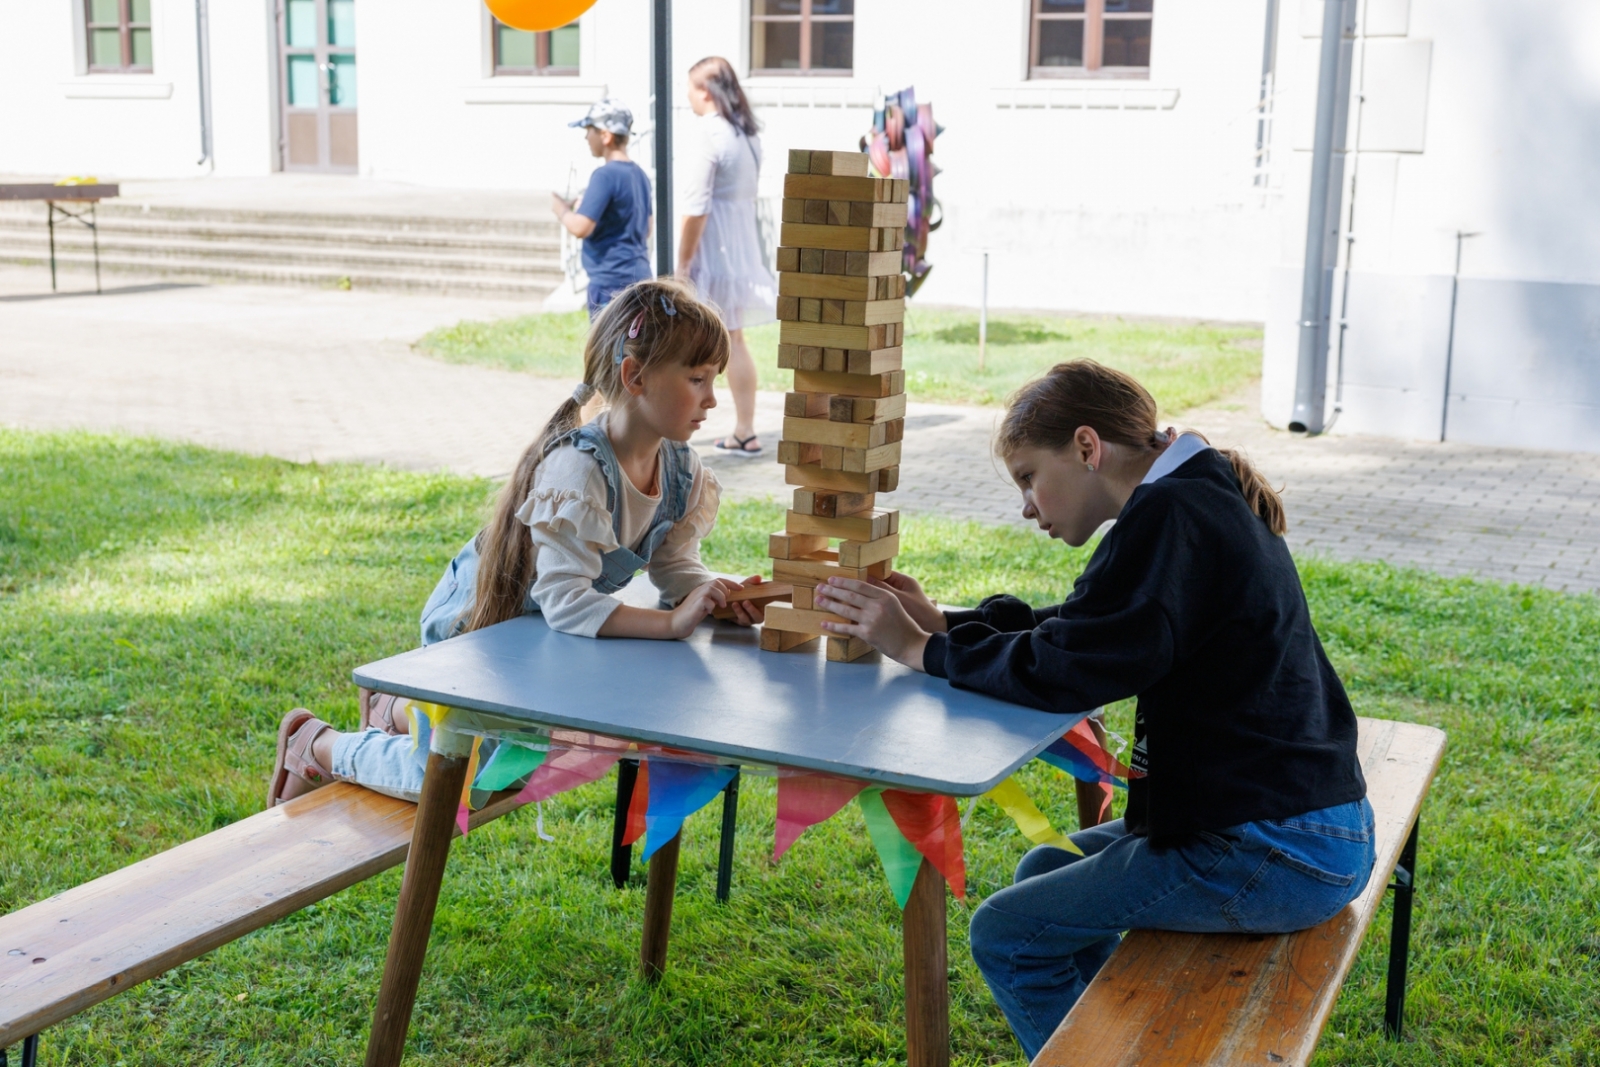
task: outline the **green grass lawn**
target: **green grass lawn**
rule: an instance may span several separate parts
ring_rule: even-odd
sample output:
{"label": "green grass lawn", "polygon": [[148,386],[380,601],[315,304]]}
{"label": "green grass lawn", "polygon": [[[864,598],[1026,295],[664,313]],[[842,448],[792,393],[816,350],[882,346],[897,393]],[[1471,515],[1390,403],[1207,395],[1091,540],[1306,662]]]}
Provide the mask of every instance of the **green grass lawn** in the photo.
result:
{"label": "green grass lawn", "polygon": [[[1229,394],[1259,374],[1261,331],[1252,327],[1201,325],[997,313],[988,324],[985,370],[978,371],[978,321],[973,311],[912,307],[906,316],[905,361],[908,394],[916,401],[997,406],[1018,387],[1059,361],[1087,357],[1132,373],[1153,393],[1165,414],[1177,413]],[[481,363],[542,376],[581,377],[583,341],[587,331],[587,316],[581,313],[533,315],[490,322],[465,322],[432,332],[417,343],[421,351],[449,361]],[[748,329],[747,338],[759,371],[761,390],[787,391],[792,375],[776,368],[777,324]]]}
{"label": "green grass lawn", "polygon": [[[492,489],[485,481],[347,466],[317,467],[123,438],[0,432],[0,888],[0,912],[12,910],[258,811],[280,713],[302,704],[346,728],[356,721],[351,667],[413,646],[419,607],[444,563],[482,517]],[[1379,916],[1335,1010],[1318,1064],[1600,1064],[1600,801],[1600,603],[1595,598],[1428,576],[1383,566],[1301,561],[1315,620],[1362,713],[1436,724],[1451,734],[1443,769],[1425,809],[1406,1043],[1380,1038],[1388,912]],[[776,867],[769,862],[775,803],[771,780],[750,779],[743,793],[733,902],[713,904],[717,816],[705,812],[687,822],[669,975],[654,989],[634,978],[643,891],[612,889],[605,871],[613,784],[608,779],[544,806],[553,844],[537,840],[532,813],[514,813],[455,845],[414,1021],[408,1064],[883,1064],[903,1058],[898,914],[855,809],[808,833]],[[45,1032],[45,1064],[348,1064],[360,1061],[400,878],[398,869],[355,887]],[[1059,598],[1087,557],[1029,532],[913,517],[901,562],[943,600],[961,603],[1000,588],[1044,602]],[[951,906],[953,1044],[958,1064],[1021,1063],[964,946],[968,907]],[[1025,844],[993,805],[981,806],[967,832],[972,903],[1004,885]],[[714,565],[743,573],[760,566],[777,504],[730,504],[706,551]],[[1057,825],[1072,825],[1073,789],[1059,773],[1036,764],[1023,777]],[[1111,725],[1129,735],[1128,708],[1117,707]]]}

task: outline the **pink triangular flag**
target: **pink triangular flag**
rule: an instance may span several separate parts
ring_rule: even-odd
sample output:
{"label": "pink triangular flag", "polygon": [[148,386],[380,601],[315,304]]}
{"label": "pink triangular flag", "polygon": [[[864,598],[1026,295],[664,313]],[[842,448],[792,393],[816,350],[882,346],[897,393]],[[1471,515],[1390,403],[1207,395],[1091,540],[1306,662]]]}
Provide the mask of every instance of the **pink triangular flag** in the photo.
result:
{"label": "pink triangular flag", "polygon": [[775,863],[807,828],[831,817],[866,787],[866,783],[816,772],[779,767],[777,814],[773,859]]}

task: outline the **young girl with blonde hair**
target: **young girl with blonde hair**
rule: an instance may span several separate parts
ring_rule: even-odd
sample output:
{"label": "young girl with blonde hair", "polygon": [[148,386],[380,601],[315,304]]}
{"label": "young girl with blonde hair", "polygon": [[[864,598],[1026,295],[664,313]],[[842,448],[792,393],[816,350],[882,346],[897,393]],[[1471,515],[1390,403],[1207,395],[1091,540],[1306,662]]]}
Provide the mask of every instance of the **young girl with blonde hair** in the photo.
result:
{"label": "young girl with blonde hair", "polygon": [[1125,817],[1072,835],[1083,856],[1045,845],[1023,857],[1013,883],[977,908],[969,931],[974,958],[1028,1056],[1034,1057],[1129,928],[1276,934],[1311,927],[1331,917],[1363,890],[1374,863],[1373,818],[1355,749],[1356,716],[1313,628],[1297,572],[1284,541],[1283,502],[1241,453],[1213,448],[1197,434],[1159,430],[1153,398],[1130,376],[1086,360],[1058,365],[1013,396],[998,434],[997,449],[1023,496],[1023,516],[1074,547],[1114,520],[1064,604],[1036,609],[1011,596],[991,596],[973,611],[940,611],[905,574],[876,583],[834,579],[817,590],[816,605],[848,619],[831,630],[865,639],[896,660],[959,685],[1048,712],[1078,713],[1134,696],[1138,702]]}
{"label": "young girl with blonde hair", "polygon": [[[684,638],[739,584],[711,576],[699,558],[699,545],[714,525],[721,487],[686,443],[716,403],[711,384],[728,359],[728,335],[715,313],[675,280],[650,280],[634,284],[615,296],[595,321],[586,346],[584,380],[522,455],[485,526],[451,562],[422,612],[423,645],[537,612],[557,631],[585,637]],[[331,780],[347,780],[414,801],[420,794],[422,766],[413,756],[401,699],[363,692],[360,733],[339,733],[304,709],[291,710],[280,724],[277,761],[269,783],[269,807]],[[640,571],[647,571],[663,598],[661,608],[629,607],[613,596]],[[736,621],[748,625],[761,621],[760,609],[735,601]],[[586,424],[580,410],[598,393],[608,409]]]}

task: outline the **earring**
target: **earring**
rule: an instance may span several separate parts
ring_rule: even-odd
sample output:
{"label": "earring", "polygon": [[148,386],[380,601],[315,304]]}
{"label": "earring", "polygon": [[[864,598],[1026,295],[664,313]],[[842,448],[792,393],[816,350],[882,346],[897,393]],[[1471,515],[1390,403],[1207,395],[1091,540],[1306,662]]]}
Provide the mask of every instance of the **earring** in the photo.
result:
{"label": "earring", "polygon": [[1088,472],[1093,473],[1095,470],[1095,464],[1091,463],[1086,464]]}

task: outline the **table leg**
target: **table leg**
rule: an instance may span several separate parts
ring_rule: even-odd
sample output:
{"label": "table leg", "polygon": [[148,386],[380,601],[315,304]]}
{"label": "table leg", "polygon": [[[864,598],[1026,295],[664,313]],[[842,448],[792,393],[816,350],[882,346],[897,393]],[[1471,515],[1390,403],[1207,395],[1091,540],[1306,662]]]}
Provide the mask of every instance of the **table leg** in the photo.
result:
{"label": "table leg", "polygon": [[467,755],[445,755],[435,750],[429,756],[379,994],[368,1045],[365,1067],[399,1067],[425,955],[468,765]]}
{"label": "table leg", "polygon": [[648,870],[641,950],[641,976],[650,984],[658,981],[665,969],[681,837],[681,832],[656,851],[651,857]]}
{"label": "table leg", "polygon": [[908,1067],[948,1067],[950,1059],[946,892],[944,878],[925,857],[918,872],[903,914],[904,977],[907,1060]]}

